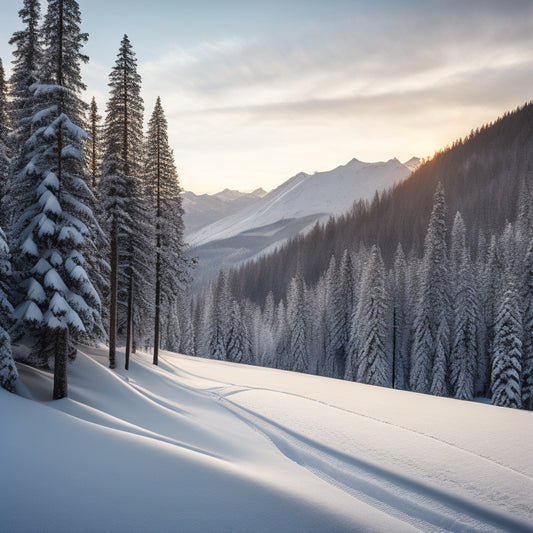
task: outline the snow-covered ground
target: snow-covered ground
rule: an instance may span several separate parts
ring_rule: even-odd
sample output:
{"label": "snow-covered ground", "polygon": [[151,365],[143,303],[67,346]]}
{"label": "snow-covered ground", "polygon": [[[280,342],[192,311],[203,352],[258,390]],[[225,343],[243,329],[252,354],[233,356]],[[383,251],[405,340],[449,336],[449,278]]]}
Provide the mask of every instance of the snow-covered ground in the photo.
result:
{"label": "snow-covered ground", "polygon": [[124,532],[191,531],[214,532],[261,531],[322,532],[345,531],[533,531],[533,413],[391,390],[319,377],[163,353],[159,368],[152,366],[148,355],[134,355],[129,372],[108,370],[105,349],[86,348],[69,368],[69,398],[51,403],[51,374],[21,366],[19,392],[33,400],[0,390],[0,530],[7,532],[53,531]]}

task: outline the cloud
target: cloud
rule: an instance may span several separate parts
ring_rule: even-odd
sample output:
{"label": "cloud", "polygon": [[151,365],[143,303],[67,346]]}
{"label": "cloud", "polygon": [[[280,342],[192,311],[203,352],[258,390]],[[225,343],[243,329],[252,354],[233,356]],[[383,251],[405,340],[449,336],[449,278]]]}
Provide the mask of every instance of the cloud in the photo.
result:
{"label": "cloud", "polygon": [[179,158],[183,162],[186,176],[210,179],[215,175],[235,188],[237,176],[246,176],[250,186],[268,185],[301,170],[325,169],[356,156],[366,160],[426,156],[474,128],[531,98],[529,89],[533,84],[533,34],[533,2],[428,2],[390,2],[387,9],[349,11],[344,18],[293,27],[294,31],[274,33],[271,37],[233,37],[186,48],[176,47],[160,59],[141,65],[144,93],[152,98],[161,93]]}
{"label": "cloud", "polygon": [[457,86],[464,82],[467,93],[479,74],[490,72],[493,79],[498,78],[499,92],[505,92],[506,81],[509,94],[518,88],[513,83],[516,71],[533,78],[533,62],[530,52],[533,46],[533,5],[511,2],[505,11],[496,3],[487,2],[450,12],[434,9],[414,10],[402,19],[364,18],[335,23],[270,39],[245,40],[236,38],[213,43],[206,43],[191,49],[177,48],[158,61],[142,65],[143,79],[156,79],[161,89],[174,95],[172,107],[183,112],[239,112],[272,115],[276,110],[293,114],[331,111],[337,114],[345,105],[357,111],[362,104],[405,101],[407,95],[415,96],[434,91],[443,104],[451,99],[446,97],[445,89],[450,89],[450,95],[460,96]]}

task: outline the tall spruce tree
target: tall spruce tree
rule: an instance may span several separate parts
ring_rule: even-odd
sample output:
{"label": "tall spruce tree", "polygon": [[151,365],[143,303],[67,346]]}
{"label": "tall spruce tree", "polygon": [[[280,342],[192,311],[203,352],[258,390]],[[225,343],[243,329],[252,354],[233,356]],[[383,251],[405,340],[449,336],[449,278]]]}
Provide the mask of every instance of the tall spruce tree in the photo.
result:
{"label": "tall spruce tree", "polygon": [[21,151],[25,143],[30,136],[33,128],[31,120],[33,113],[34,99],[30,87],[38,81],[38,72],[42,63],[42,37],[39,27],[41,10],[39,0],[24,0],[23,7],[18,14],[25,28],[14,33],[8,44],[15,46],[12,73],[10,80],[11,115],[14,132],[14,149],[16,156]]}
{"label": "tall spruce tree", "polygon": [[81,79],[80,66],[89,59],[80,52],[88,36],[80,31],[81,16],[78,4],[73,0],[49,0],[47,12],[42,29],[45,46],[42,65],[39,73],[40,83],[31,86],[34,113],[31,121],[33,132],[24,145],[22,159],[25,165],[15,180],[19,179],[26,184],[30,181],[33,187],[26,191],[31,202],[15,221],[14,232],[19,296],[14,316],[17,320],[19,336],[33,336],[33,353],[38,362],[54,361],[54,400],[67,396],[67,358],[75,352],[74,343],[79,335],[92,328],[99,315],[99,298],[87,274],[84,252],[91,237],[90,228],[97,225],[90,207],[91,195],[85,181],[86,173],[84,165],[83,144],[86,134],[81,126],[85,106],[78,95],[85,87]]}
{"label": "tall spruce tree", "polygon": [[221,270],[216,280],[212,285],[211,309],[209,314],[208,341],[208,357],[219,360],[227,360],[227,346],[229,317],[227,311],[231,309],[232,303],[232,298],[229,289],[227,275]]}
{"label": "tall spruce tree", "polygon": [[343,378],[346,371],[348,352],[348,346],[350,335],[352,314],[354,309],[354,295],[353,266],[349,252],[345,249],[339,268],[339,283],[332,288],[333,296],[332,308],[333,318],[331,329],[332,342],[334,353],[334,373],[332,377]]}
{"label": "tall spruce tree", "polygon": [[499,305],[495,326],[495,334],[491,380],[492,400],[494,405],[509,407],[520,408],[522,404],[521,385],[522,357],[522,323],[520,314],[519,297],[512,281],[507,281],[508,285]]}
{"label": "tall spruce tree", "polygon": [[300,269],[297,269],[297,273],[290,283],[287,294],[287,325],[288,329],[287,333],[286,356],[291,369],[298,372],[308,372],[309,368],[309,352],[307,344],[308,330],[305,295],[306,289],[301,273]]}
{"label": "tall spruce tree", "polygon": [[[141,239],[146,228],[139,228],[140,223],[145,217],[141,205],[141,185],[143,142],[143,103],[140,93],[141,78],[137,71],[137,61],[128,37],[125,35],[122,40],[116,62],[110,74],[110,98],[106,107],[105,138],[105,152],[103,158],[100,192],[105,216],[104,222],[109,235],[110,250],[109,315],[109,366],[115,369],[116,361],[115,357],[118,322],[118,295],[120,289],[121,301],[127,302],[125,315],[128,355],[131,344],[131,330],[133,318],[133,301],[134,281],[133,262],[135,239]],[[150,255],[145,249],[142,254]]]}
{"label": "tall spruce tree", "polygon": [[[153,364],[158,364],[160,340],[161,317],[167,315],[168,311],[179,298],[186,278],[187,262],[184,255],[183,226],[183,213],[178,176],[168,138],[168,127],[159,96],[148,126],[146,146],[145,175],[147,195],[151,202],[155,233],[155,283]],[[166,309],[162,309],[163,304]]]}
{"label": "tall spruce tree", "polygon": [[90,184],[93,191],[97,190],[98,181],[101,173],[102,153],[102,138],[103,128],[101,123],[102,119],[98,112],[98,109],[95,98],[93,97],[89,108],[88,127],[89,139],[87,143],[87,166],[89,170],[90,178]]}
{"label": "tall spruce tree", "polygon": [[0,58],[0,223],[5,227],[8,222],[7,211],[5,201],[7,194],[11,155],[8,146],[8,138],[10,131],[10,122],[8,110],[8,92],[2,60]]}
{"label": "tall spruce tree", "polygon": [[407,387],[406,378],[409,374],[409,367],[408,346],[411,330],[409,292],[409,275],[407,261],[401,244],[399,244],[395,254],[393,268],[391,273],[392,301],[393,309],[392,326],[393,330],[392,347],[392,351],[394,379],[394,388],[398,388],[403,389]]}
{"label": "tall spruce tree", "polygon": [[[25,181],[21,179],[21,172],[26,163],[25,158],[22,154],[25,143],[30,137],[33,130],[32,119],[34,111],[34,98],[30,87],[38,81],[38,71],[42,62],[42,37],[39,29],[40,17],[40,4],[38,0],[24,0],[23,7],[18,14],[25,28],[14,33],[8,44],[15,46],[13,64],[9,87],[9,105],[12,133],[10,145],[11,151],[11,175],[3,192],[2,205],[4,213],[4,218],[7,222],[6,231],[11,242],[11,226],[13,222],[28,206],[32,202],[29,193],[33,187],[32,180],[28,177]],[[18,176],[16,185],[11,183],[14,176]]]}
{"label": "tall spruce tree", "polygon": [[383,262],[379,248],[375,245],[371,248],[369,260],[365,266],[356,316],[359,325],[357,342],[358,346],[356,380],[363,383],[385,386],[392,386],[392,360],[390,356],[388,322],[388,296],[385,281],[385,275]]}
{"label": "tall spruce tree", "polygon": [[13,310],[8,298],[8,293],[9,279],[11,272],[9,257],[9,252],[4,232],[0,227],[0,386],[10,391],[14,391],[15,383],[18,376],[17,371],[12,354],[10,337],[6,330],[11,321],[10,316]]}
{"label": "tall spruce tree", "polygon": [[470,255],[466,243],[464,222],[459,212],[457,212],[452,230],[451,259],[454,283],[453,294],[453,327],[452,344],[450,358],[450,380],[454,397],[460,399],[470,400],[474,397],[476,372],[476,363],[478,356],[479,325],[480,321],[477,296],[475,290]]}
{"label": "tall spruce tree", "polygon": [[449,332],[450,304],[447,245],[446,238],[446,209],[443,186],[439,183],[434,196],[434,203],[425,240],[424,251],[424,256],[421,266],[420,293],[417,311],[415,317],[410,382],[412,390],[419,392],[439,394],[446,394],[447,387],[445,383],[449,353]]}
{"label": "tall spruce tree", "polygon": [[528,245],[525,260],[523,291],[523,310],[522,314],[523,320],[523,349],[522,378],[522,404],[525,409],[533,410],[533,238],[531,238]]}

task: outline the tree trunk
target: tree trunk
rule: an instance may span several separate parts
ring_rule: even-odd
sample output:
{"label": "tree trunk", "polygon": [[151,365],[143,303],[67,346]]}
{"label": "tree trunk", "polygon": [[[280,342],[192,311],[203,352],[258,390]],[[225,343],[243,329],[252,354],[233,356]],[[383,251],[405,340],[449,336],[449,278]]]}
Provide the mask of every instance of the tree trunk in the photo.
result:
{"label": "tree trunk", "polygon": [[117,289],[118,267],[118,246],[116,222],[114,220],[111,234],[110,251],[110,299],[109,322],[109,367],[113,370],[116,366],[116,343],[117,321]]}
{"label": "tree trunk", "polygon": [[54,360],[54,380],[53,399],[55,400],[67,397],[67,370],[68,348],[68,328],[63,328],[54,331],[52,335],[54,339],[54,349],[55,353]]}
{"label": "tree trunk", "polygon": [[131,268],[130,270],[130,275],[128,291],[127,315],[126,334],[125,361],[125,369],[128,370],[129,368],[129,364],[131,348],[133,317],[133,273]]}
{"label": "tree trunk", "polygon": [[160,254],[158,248],[157,252],[156,263],[156,274],[155,293],[155,313],[154,336],[154,341],[153,364],[158,366],[158,361],[160,338],[160,295],[161,291],[160,276]]}

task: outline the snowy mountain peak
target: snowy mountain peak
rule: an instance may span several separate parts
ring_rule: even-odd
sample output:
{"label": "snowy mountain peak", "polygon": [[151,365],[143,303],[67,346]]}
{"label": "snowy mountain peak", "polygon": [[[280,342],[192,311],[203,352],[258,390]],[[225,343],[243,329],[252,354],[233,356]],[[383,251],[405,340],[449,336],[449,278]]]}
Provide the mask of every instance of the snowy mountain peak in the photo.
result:
{"label": "snowy mountain peak", "polygon": [[403,164],[407,167],[412,171],[416,170],[420,165],[422,160],[420,158],[416,157],[412,157],[407,161]]}
{"label": "snowy mountain peak", "polygon": [[392,159],[386,162],[366,163],[354,158],[346,164],[329,171],[319,172],[312,175],[300,172],[263,197],[239,212],[211,224],[188,236],[189,244],[196,246],[217,240],[229,238],[252,229],[270,225],[280,220],[307,217],[311,215],[322,216],[340,215],[350,209],[355,200],[372,198],[376,190],[380,190],[389,186],[396,181],[406,178],[412,171],[396,159]]}

